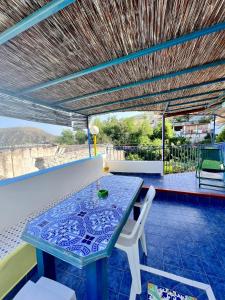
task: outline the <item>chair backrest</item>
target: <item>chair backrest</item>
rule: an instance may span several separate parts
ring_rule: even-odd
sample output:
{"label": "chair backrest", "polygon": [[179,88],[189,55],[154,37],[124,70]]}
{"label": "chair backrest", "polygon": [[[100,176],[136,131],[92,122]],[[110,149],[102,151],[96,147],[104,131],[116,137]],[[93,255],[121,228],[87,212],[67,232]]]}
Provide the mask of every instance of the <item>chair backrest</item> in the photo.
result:
{"label": "chair backrest", "polygon": [[141,212],[135,225],[131,235],[132,235],[133,238],[136,234],[138,239],[139,239],[143,232],[145,223],[151,206],[156,193],[155,188],[152,186],[151,185],[148,191],[144,200],[144,203],[142,207]]}
{"label": "chair backrest", "polygon": [[200,157],[202,161],[205,160],[212,160],[216,161],[223,162],[223,157],[221,149],[217,148],[202,148],[204,149],[200,149]]}

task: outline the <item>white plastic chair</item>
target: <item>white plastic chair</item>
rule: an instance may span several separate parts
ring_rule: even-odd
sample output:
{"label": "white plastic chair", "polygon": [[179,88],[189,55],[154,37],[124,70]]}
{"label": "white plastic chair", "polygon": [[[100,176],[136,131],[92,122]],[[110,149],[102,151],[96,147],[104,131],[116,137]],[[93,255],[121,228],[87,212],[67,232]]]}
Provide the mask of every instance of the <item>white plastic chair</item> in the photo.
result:
{"label": "white plastic chair", "polygon": [[41,277],[38,281],[37,283],[31,282],[33,281],[28,281],[18,293],[14,298],[14,300],[67,300],[76,300],[76,296],[74,291],[71,289],[65,286],[64,285],[50,279],[43,277]]}
{"label": "white plastic chair", "polygon": [[116,243],[115,247],[127,253],[128,259],[132,277],[132,287],[134,283],[135,294],[141,294],[142,289],[141,284],[140,264],[138,242],[140,238],[142,247],[146,255],[147,255],[146,239],[144,231],[144,227],[151,205],[153,200],[155,196],[155,189],[151,186],[148,191],[144,200],[140,205],[138,202],[137,206],[141,207],[141,212],[139,216],[137,221],[129,219],[125,225]]}

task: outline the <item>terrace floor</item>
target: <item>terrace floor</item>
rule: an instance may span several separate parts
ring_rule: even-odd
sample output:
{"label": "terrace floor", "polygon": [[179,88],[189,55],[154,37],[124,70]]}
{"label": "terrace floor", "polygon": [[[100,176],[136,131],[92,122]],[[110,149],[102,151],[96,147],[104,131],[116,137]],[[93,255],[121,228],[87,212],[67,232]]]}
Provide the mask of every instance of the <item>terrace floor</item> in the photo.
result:
{"label": "terrace floor", "polygon": [[[144,186],[148,186],[152,185],[159,190],[180,192],[198,194],[206,195],[211,196],[216,196],[216,195],[225,197],[225,189],[218,187],[201,186],[199,189],[198,183],[198,179],[195,175],[195,172],[186,172],[184,173],[180,173],[170,174],[162,176],[158,175],[144,174],[127,173],[126,175],[133,176],[138,176],[143,178],[144,182]],[[211,184],[222,185],[224,184],[220,181],[205,180],[204,182]],[[204,172],[204,176],[213,176],[208,173]],[[221,175],[214,175],[218,178],[221,178]]]}
{"label": "terrace floor", "polygon": [[[145,230],[147,234],[148,257],[146,258],[140,251],[142,263],[157,269],[205,283],[210,284],[217,300],[225,300],[225,207],[202,204],[197,202],[192,204],[184,201],[174,201],[166,200],[160,196],[154,200],[147,222]],[[109,260],[109,299],[118,300],[128,300],[130,291],[131,279],[128,263],[124,253],[115,249]],[[158,285],[176,290],[178,292],[197,297],[198,300],[204,300],[208,299],[204,291],[177,282],[160,276],[142,272],[142,276],[143,294],[136,299],[147,299],[146,290],[147,282],[151,282]],[[78,300],[86,299],[85,292],[85,273],[63,262],[57,260],[57,280],[62,283],[76,290]],[[37,274],[33,273],[33,279],[37,279]]]}

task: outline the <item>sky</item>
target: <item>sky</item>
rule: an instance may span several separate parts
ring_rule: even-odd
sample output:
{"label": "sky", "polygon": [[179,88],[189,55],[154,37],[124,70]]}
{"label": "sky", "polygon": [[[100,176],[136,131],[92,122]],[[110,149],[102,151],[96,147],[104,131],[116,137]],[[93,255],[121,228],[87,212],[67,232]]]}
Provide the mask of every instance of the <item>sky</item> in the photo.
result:
{"label": "sky", "polygon": [[[60,135],[62,131],[62,130],[70,128],[70,127],[61,126],[48,124],[44,123],[33,122],[19,119],[4,117],[0,117],[0,128],[19,127],[33,127],[42,129],[51,134],[56,135]],[[101,119],[105,120],[110,117],[115,116],[118,118],[124,118],[134,116],[141,114],[143,114],[140,112],[126,112],[122,113],[114,113],[102,115],[97,116]],[[217,126],[216,129],[216,133],[220,132],[224,126]]]}
{"label": "sky", "polygon": [[[63,129],[68,129],[69,127],[54,125],[29,121],[18,119],[13,118],[3,117],[0,116],[0,128],[19,127],[33,127],[42,129],[49,133],[53,134],[54,135],[60,135]],[[135,112],[127,112],[125,113],[118,113],[110,114],[99,116],[102,120],[106,120],[108,117],[115,116],[119,118],[128,117],[140,114],[141,113]]]}

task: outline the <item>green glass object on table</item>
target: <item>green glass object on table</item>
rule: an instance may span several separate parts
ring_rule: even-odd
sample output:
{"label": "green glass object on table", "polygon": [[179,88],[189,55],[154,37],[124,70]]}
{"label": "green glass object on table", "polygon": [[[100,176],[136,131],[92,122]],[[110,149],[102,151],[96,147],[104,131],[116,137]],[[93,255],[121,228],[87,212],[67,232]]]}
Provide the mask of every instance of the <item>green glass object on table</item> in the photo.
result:
{"label": "green glass object on table", "polygon": [[97,192],[99,193],[97,193],[99,198],[103,199],[107,197],[108,195],[108,190],[107,190],[102,189]]}

